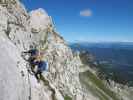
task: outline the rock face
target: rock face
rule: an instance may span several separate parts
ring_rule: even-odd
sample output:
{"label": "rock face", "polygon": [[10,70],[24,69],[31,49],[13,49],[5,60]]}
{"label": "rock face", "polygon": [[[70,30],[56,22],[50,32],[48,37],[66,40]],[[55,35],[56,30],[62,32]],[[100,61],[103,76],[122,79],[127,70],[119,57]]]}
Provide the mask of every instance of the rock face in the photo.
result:
{"label": "rock face", "polygon": [[[80,82],[79,73],[89,68],[81,69],[82,64],[78,55],[73,55],[72,51],[67,45],[63,38],[55,31],[52,21],[51,17],[47,14],[45,10],[41,9],[42,8],[32,11],[28,14],[24,7],[19,0],[0,0],[0,58],[0,100],[105,100],[99,98],[100,92],[103,96],[103,91],[102,91],[96,87],[97,91],[94,92],[99,95],[97,97],[90,89],[89,91],[85,88],[83,86]],[[22,52],[30,49],[30,47],[35,47],[41,49],[45,51],[45,59],[49,64],[49,68],[48,72],[44,72],[39,83],[33,74],[28,71],[30,67],[28,63],[23,59]],[[90,80],[91,85],[95,87],[91,82],[93,80]],[[109,100],[113,100],[111,97]],[[123,100],[128,100],[127,98]]]}
{"label": "rock face", "polygon": [[[43,9],[39,8],[38,10],[32,11],[31,10],[30,17],[31,15],[30,20],[30,25],[32,29],[33,30],[37,31],[35,32],[40,32],[42,30],[46,30],[49,24],[50,24],[50,20],[48,15],[47,14]],[[39,19],[39,20],[38,21],[38,19]],[[34,32],[35,31],[33,31],[33,32]]]}
{"label": "rock face", "polygon": [[[79,66],[81,66],[81,64],[80,60],[78,56],[73,56],[71,49],[69,48],[61,36],[54,30],[53,25],[51,19],[43,9],[40,9],[33,11],[29,14],[26,11],[23,5],[17,0],[1,0],[0,3],[0,52],[1,50],[0,57],[0,93],[0,100],[65,100],[63,99],[69,100],[67,99],[74,100],[96,100],[98,99],[91,94],[86,94],[86,90],[82,88],[79,79]],[[44,80],[39,83],[37,81],[34,75],[30,74],[27,70],[30,66],[29,66],[28,62],[25,61],[21,55],[21,52],[24,51],[29,50],[31,46],[46,50],[45,51],[45,58],[49,63],[49,71],[43,73],[43,77],[48,81],[45,82]]]}

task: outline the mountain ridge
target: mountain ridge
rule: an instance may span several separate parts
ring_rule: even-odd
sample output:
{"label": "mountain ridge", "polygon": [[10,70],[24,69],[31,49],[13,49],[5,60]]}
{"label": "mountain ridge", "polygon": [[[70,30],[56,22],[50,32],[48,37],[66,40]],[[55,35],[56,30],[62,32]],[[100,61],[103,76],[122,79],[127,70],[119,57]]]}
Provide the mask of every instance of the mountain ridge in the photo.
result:
{"label": "mountain ridge", "polygon": [[[71,49],[64,40],[55,30],[52,22],[46,11],[42,9],[38,9],[33,11],[29,14],[26,10],[24,6],[19,0],[1,0],[0,3],[0,60],[0,100],[100,100],[108,98],[109,100],[113,100],[115,98],[129,98],[126,100],[131,100],[124,91],[125,97],[119,94],[114,93],[113,97],[111,97],[110,92],[107,93],[96,83],[98,79],[96,75],[90,71],[91,73],[87,80],[91,83],[94,83],[93,88],[88,89],[84,88],[79,76],[81,66],[84,70],[84,65],[81,60],[78,54],[73,54]],[[29,66],[28,62],[24,60],[22,56],[22,52],[29,50],[31,46],[41,49],[43,48],[45,52],[45,59],[49,64],[49,68],[48,72],[43,72],[40,83],[38,83],[34,75],[30,74],[27,70],[32,66]],[[112,91],[108,88],[106,88],[107,91]],[[104,83],[99,82],[106,87]],[[91,84],[87,85],[91,87]],[[90,91],[94,89],[96,91]],[[118,87],[116,90],[117,91]]]}

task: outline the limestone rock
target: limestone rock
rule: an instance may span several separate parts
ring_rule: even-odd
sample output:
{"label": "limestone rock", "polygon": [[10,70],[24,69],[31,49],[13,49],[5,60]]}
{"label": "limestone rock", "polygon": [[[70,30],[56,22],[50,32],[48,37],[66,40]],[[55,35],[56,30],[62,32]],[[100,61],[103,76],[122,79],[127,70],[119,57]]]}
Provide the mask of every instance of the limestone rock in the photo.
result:
{"label": "limestone rock", "polygon": [[42,30],[46,30],[46,29],[50,23],[50,18],[46,12],[46,11],[41,8],[40,8],[37,10],[31,11],[30,14],[30,18],[31,16],[30,21],[30,25],[33,33],[37,33],[41,31]]}
{"label": "limestone rock", "polygon": [[[64,100],[65,97],[69,97],[73,100],[99,100],[99,98],[92,94],[91,91],[87,92],[85,88],[83,88],[79,80],[80,66],[82,66],[79,56],[73,56],[71,49],[67,45],[63,38],[55,31],[51,17],[49,17],[45,10],[41,9],[41,8],[30,12],[29,15],[26,10],[19,0],[1,0],[0,3],[0,58],[0,100]],[[45,59],[49,64],[49,68],[48,72],[43,72],[43,79],[38,83],[34,75],[28,72],[29,66],[28,62],[25,61],[22,55],[22,52],[30,49],[31,46],[39,48],[45,50]]]}

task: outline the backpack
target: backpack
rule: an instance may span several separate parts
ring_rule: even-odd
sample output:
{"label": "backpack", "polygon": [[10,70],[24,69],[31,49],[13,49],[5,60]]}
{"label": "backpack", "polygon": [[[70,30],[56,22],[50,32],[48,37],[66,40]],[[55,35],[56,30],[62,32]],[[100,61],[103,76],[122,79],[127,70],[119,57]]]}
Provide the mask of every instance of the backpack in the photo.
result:
{"label": "backpack", "polygon": [[39,62],[38,66],[38,70],[41,71],[47,71],[49,66],[48,67],[48,62],[44,61],[40,61],[42,62]]}

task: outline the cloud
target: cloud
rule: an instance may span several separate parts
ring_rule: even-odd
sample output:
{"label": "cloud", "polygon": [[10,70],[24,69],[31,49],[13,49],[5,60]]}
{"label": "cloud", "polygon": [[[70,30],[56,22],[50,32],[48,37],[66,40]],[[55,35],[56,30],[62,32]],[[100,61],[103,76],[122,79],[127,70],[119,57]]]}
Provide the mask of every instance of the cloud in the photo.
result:
{"label": "cloud", "polygon": [[87,17],[92,16],[92,11],[90,9],[86,9],[81,11],[80,12],[80,16]]}

